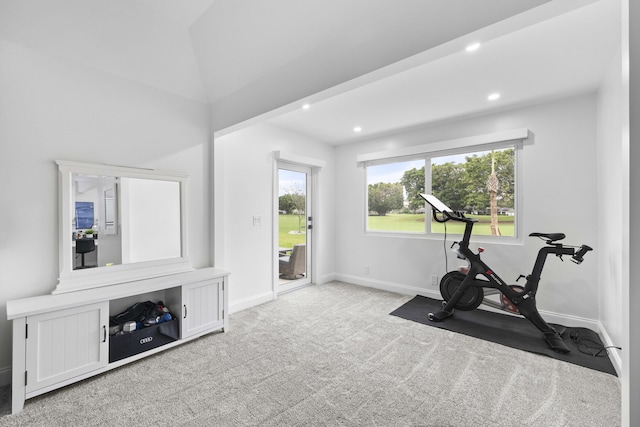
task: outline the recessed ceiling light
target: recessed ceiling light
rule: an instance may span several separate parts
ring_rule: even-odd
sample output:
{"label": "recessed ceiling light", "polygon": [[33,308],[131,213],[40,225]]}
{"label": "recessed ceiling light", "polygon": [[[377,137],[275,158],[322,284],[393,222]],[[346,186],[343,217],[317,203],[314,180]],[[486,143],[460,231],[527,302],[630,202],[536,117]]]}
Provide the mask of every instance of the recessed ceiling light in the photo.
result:
{"label": "recessed ceiling light", "polygon": [[302,109],[307,110],[310,108],[310,104],[307,103],[303,105],[302,108]]}
{"label": "recessed ceiling light", "polygon": [[362,131],[362,128],[359,126],[357,126],[353,128],[353,131],[357,133]]}
{"label": "recessed ceiling light", "polygon": [[499,99],[501,95],[498,93],[493,93],[489,95],[488,98],[489,101],[493,101]]}
{"label": "recessed ceiling light", "polygon": [[480,43],[478,42],[471,44],[466,47],[465,50],[468,52],[472,52],[478,50],[480,46]]}

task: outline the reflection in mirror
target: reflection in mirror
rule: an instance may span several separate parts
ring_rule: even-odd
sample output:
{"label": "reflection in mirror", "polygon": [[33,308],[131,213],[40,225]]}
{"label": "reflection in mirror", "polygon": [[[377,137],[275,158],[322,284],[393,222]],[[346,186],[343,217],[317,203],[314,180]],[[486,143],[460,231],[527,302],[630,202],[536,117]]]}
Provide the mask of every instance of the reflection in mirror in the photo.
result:
{"label": "reflection in mirror", "polygon": [[115,182],[112,188],[104,190],[105,215],[104,230],[104,234],[110,235],[111,234],[117,234],[117,202],[116,197],[117,189],[117,185]]}
{"label": "reflection in mirror", "polygon": [[[111,265],[122,264],[121,248],[122,239],[115,227],[115,210],[110,216],[111,223],[108,225],[106,212],[113,209],[116,203],[118,177],[102,176],[82,174],[73,174],[73,203],[75,207],[75,216],[73,220],[72,253],[74,261],[73,266],[74,270]],[[94,240],[91,245],[83,241],[88,239]],[[108,194],[112,196],[110,200],[102,196]],[[100,218],[99,212],[105,212],[104,216]],[[108,202],[111,206],[107,207]]]}
{"label": "reflection in mirror", "polygon": [[58,161],[60,184],[60,278],[55,293],[108,285],[148,277],[155,277],[192,269],[187,255],[185,190],[187,179],[185,175],[141,169]]}

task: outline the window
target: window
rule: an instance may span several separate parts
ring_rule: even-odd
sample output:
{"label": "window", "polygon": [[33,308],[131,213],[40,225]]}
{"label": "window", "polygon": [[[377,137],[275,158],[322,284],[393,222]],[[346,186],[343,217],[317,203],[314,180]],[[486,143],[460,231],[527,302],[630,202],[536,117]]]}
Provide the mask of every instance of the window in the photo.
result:
{"label": "window", "polygon": [[[367,231],[378,232],[436,234],[445,232],[444,225],[432,220],[430,209],[426,209],[420,193],[432,193],[450,207],[478,220],[472,232],[476,235],[516,238],[517,202],[517,154],[521,142],[506,143],[460,148],[453,150],[419,154],[405,157],[401,161],[380,159],[366,164],[367,200]],[[447,223],[447,232],[451,234],[463,234],[464,224],[451,221]],[[425,165],[429,165],[429,173],[425,174]]]}
{"label": "window", "polygon": [[424,173],[425,159],[414,160],[374,165],[367,167],[367,198],[368,204],[367,229],[377,231],[418,232],[424,233],[425,227],[424,202],[417,199],[419,192],[424,191],[425,177]]}

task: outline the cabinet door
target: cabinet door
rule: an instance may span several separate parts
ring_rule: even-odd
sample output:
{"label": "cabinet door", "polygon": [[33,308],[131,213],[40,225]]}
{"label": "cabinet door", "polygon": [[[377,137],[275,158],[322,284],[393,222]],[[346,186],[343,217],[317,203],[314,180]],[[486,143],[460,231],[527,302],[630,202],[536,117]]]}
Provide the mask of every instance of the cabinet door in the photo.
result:
{"label": "cabinet door", "polygon": [[182,286],[183,315],[182,324],[182,339],[199,333],[223,327],[223,300],[222,296],[223,288],[223,280],[219,279],[214,281],[206,282],[194,283]]}
{"label": "cabinet door", "polygon": [[108,302],[104,302],[33,316],[27,318],[26,363],[26,393],[55,384],[105,366],[108,361]]}

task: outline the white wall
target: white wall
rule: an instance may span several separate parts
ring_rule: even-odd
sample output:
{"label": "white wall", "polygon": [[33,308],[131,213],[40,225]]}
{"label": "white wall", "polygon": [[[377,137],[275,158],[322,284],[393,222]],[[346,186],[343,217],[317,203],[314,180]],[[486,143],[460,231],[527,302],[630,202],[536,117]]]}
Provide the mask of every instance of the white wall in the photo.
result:
{"label": "white wall", "polygon": [[[567,236],[566,243],[588,244],[598,251],[596,185],[596,95],[590,94],[559,101],[463,120],[453,121],[337,148],[336,204],[340,218],[336,228],[336,269],[338,278],[348,281],[401,292],[438,296],[438,288],[431,285],[431,275],[443,276],[445,270],[442,239],[382,237],[364,234],[364,169],[356,165],[356,155],[519,128],[528,128],[534,135],[533,141],[526,142],[523,152],[523,179],[521,185],[524,197],[524,205],[521,214],[525,236],[532,232],[564,232]],[[582,265],[548,259],[538,294],[539,309],[548,312],[548,320],[554,320],[553,313],[580,318],[565,320],[563,324],[570,324],[572,320],[589,322],[598,320],[598,289],[596,256],[589,254]],[[482,244],[486,249],[483,259],[510,283],[521,274],[530,274],[540,244],[539,240],[524,236],[524,244]],[[456,259],[450,256],[449,268],[459,265]],[[369,266],[369,275],[364,275],[364,266]]]}
{"label": "white wall", "polygon": [[[215,267],[231,270],[229,298],[231,312],[253,305],[271,300],[273,296],[274,256],[273,226],[275,209],[273,192],[274,166],[274,151],[282,151],[304,156],[326,162],[326,166],[320,169],[317,176],[314,212],[313,246],[316,265],[311,277],[316,284],[333,279],[335,246],[334,201],[334,147],[267,125],[257,125],[214,140],[215,224]],[[261,216],[262,226],[253,226],[253,216]]]}
{"label": "white wall", "polygon": [[[621,80],[621,56],[619,51],[611,64],[598,94],[598,117],[597,156],[598,178],[597,182],[599,255],[598,260],[599,306],[600,320],[612,343],[619,346],[623,343],[622,315],[621,304],[623,292],[623,278],[622,269],[623,257],[626,251],[623,247],[622,233],[628,233],[628,229],[624,228],[622,203],[623,185],[622,119],[623,98]],[[619,353],[614,352],[615,357],[619,360]]]}
{"label": "white wall", "polygon": [[188,201],[189,205],[190,253],[196,266],[210,266],[208,239],[209,231],[209,188],[208,179],[209,109],[206,105],[83,65],[0,39],[0,173],[0,181],[3,185],[0,202],[0,382],[11,363],[11,340],[10,323],[6,321],[6,300],[50,293],[56,287],[58,271],[58,196],[56,159],[145,167],[190,174]]}

